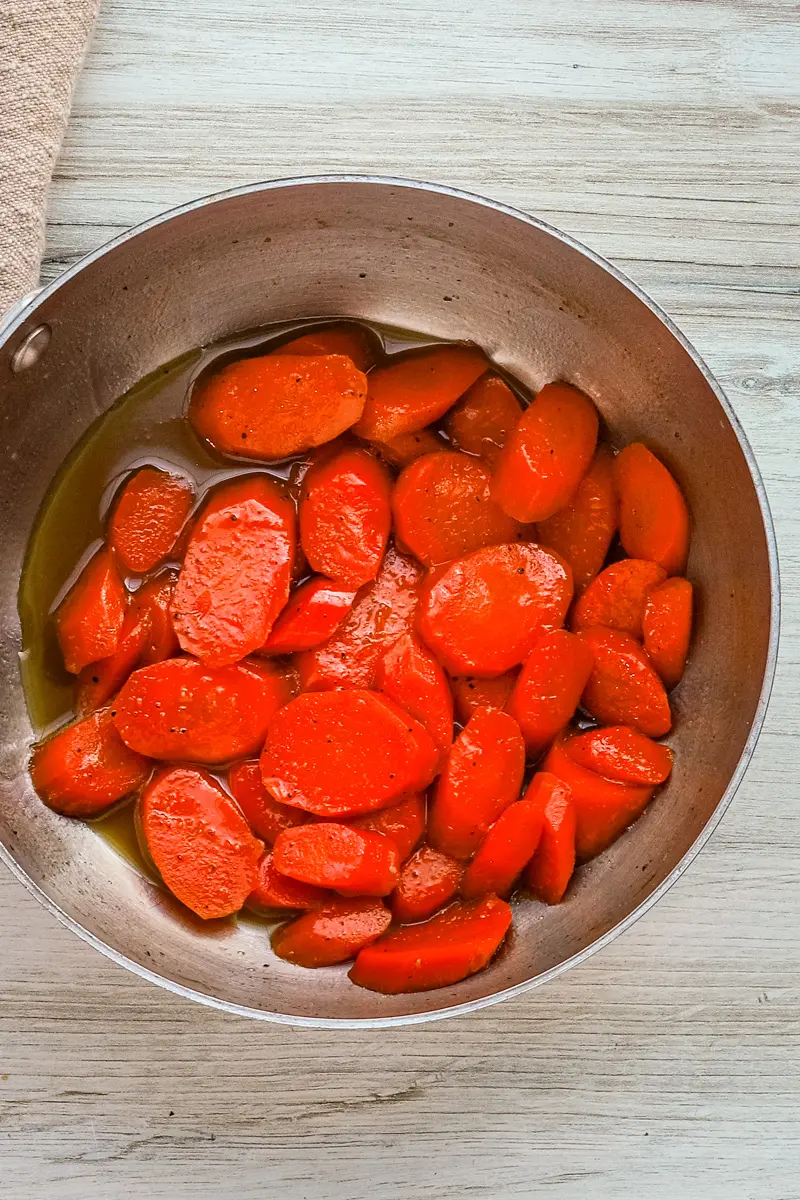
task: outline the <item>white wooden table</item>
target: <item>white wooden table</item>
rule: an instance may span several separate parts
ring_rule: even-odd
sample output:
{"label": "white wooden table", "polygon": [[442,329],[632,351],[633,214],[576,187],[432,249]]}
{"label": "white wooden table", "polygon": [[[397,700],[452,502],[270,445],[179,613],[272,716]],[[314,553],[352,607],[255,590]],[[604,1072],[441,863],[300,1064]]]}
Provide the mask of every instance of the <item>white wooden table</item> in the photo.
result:
{"label": "white wooden table", "polygon": [[7,1200],[106,1200],[110,1198],[338,1200],[552,1197],[562,1200],[796,1200],[800,1195],[800,791],[798,787],[800,372],[798,185],[800,97],[800,14],[789,0],[593,0],[400,0],[400,4],[328,0],[106,0],[54,186],[46,277],[112,235],[172,204],[253,179],[330,171],[381,172],[452,183],[516,204],[584,239],[634,276],[678,321],[720,378],[754,445],[767,481],[782,549],[785,600],[782,660],[766,730],[738,799],[708,848],[668,898],[608,950],[545,989],[466,1019],[376,1034],[297,1031],[234,1019],[171,997],[112,965],[55,923],[7,873],[0,874],[0,1194]]}

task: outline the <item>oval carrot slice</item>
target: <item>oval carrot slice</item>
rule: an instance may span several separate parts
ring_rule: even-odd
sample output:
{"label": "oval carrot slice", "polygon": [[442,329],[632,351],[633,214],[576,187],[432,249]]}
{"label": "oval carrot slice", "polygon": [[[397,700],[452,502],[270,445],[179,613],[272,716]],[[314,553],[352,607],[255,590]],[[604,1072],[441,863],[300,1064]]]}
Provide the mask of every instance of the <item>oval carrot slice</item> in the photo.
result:
{"label": "oval carrot slice", "polygon": [[593,579],[574,605],[572,616],[572,628],[577,631],[595,625],[601,625],[626,631],[639,639],[642,635],[642,623],[648,591],[665,580],[666,574],[658,564],[646,560],[626,559],[607,566]]}
{"label": "oval carrot slice", "polygon": [[569,565],[549,551],[535,544],[517,543],[483,548],[453,562],[430,579],[423,590],[417,620],[418,632],[451,675],[497,676],[522,662],[530,653],[543,631],[561,626],[572,596],[572,577]]}
{"label": "oval carrot slice", "polygon": [[330,891],[291,878],[275,869],[272,852],[266,852],[258,862],[255,884],[245,903],[246,908],[261,915],[270,915],[278,911],[287,909],[302,910],[311,910],[334,900],[334,895]]}
{"label": "oval carrot slice", "polygon": [[170,609],[178,572],[169,568],[143,582],[131,599],[131,606],[142,615],[149,632],[140,659],[141,665],[151,665],[173,656],[179,651],[179,645],[172,621]]}
{"label": "oval carrot slice", "polygon": [[218,371],[204,375],[194,386],[187,414],[195,433],[223,455],[267,461],[284,459],[332,440],[358,421],[364,409],[367,393],[367,377],[347,356],[333,355],[272,354],[230,362]]}
{"label": "oval carrot slice", "polygon": [[392,839],[397,847],[400,862],[403,863],[415,849],[425,832],[426,820],[426,802],[424,793],[413,793],[404,797],[397,803],[376,811],[357,817],[351,822],[354,827],[380,833]]}
{"label": "oval carrot slice", "polygon": [[445,429],[453,445],[458,449],[482,457],[490,466],[494,464],[510,433],[516,426],[522,414],[522,407],[518,398],[508,385],[500,377],[486,373],[474,384],[447,416]]}
{"label": "oval carrot slice", "polygon": [[273,850],[273,862],[277,871],[294,879],[320,887],[333,889],[346,896],[385,896],[392,891],[398,879],[399,859],[396,846],[392,840],[380,834],[333,822],[318,822],[283,831],[276,840]]}
{"label": "oval carrot slice", "polygon": [[525,882],[535,896],[549,905],[561,903],[575,868],[576,814],[571,791],[568,785],[548,772],[539,772],[531,781],[525,799],[539,807],[542,814],[542,834],[536,851],[526,871]]}
{"label": "oval carrot slice", "polygon": [[632,443],[624,448],[615,460],[615,479],[620,501],[620,539],[627,554],[634,558],[647,559],[660,564],[668,575],[681,575],[685,567],[689,545],[689,518],[686,503],[678,485],[668,469],[642,443]]}
{"label": "oval carrot slice", "polygon": [[523,529],[494,503],[490,495],[491,474],[483,463],[466,455],[447,451],[424,456],[405,468],[397,481],[393,498],[393,508],[398,541],[427,566],[437,566],[484,546],[513,541],[523,536]]}
{"label": "oval carrot slice", "polygon": [[278,355],[299,355],[303,356],[342,355],[350,359],[359,370],[365,374],[375,365],[380,349],[379,339],[365,327],[355,323],[335,323],[298,336],[283,344],[271,353]]}
{"label": "oval carrot slice", "polygon": [[132,602],[125,616],[116,650],[108,657],[84,667],[78,675],[76,699],[76,705],[79,712],[88,713],[105,704],[119,689],[139,662],[150,638],[150,617]]}
{"label": "oval carrot slice", "polygon": [[687,659],[692,627],[693,592],[691,583],[684,578],[673,576],[661,585],[653,588],[648,594],[643,619],[644,647],[654,667],[668,688],[674,687],[683,676]]}
{"label": "oval carrot slice", "polygon": [[494,895],[470,902],[456,903],[426,922],[389,932],[359,952],[348,977],[357,985],[386,995],[428,990],[454,984],[484,968],[498,950],[510,926],[512,913],[507,903]]}
{"label": "oval carrot slice", "polygon": [[394,918],[401,923],[412,923],[425,920],[451,900],[458,893],[464,871],[463,863],[425,844],[409,858],[402,869],[390,902]]}
{"label": "oval carrot slice", "polygon": [[314,968],[337,964],[354,958],[358,952],[386,931],[391,921],[391,914],[379,900],[362,898],[352,899],[332,899],[317,910],[279,928],[272,937],[272,949],[281,958],[303,967]]}
{"label": "oval carrot slice", "polygon": [[497,459],[492,490],[493,498],[507,513],[522,522],[543,521],[552,516],[571,501],[590,464],[595,451],[598,431],[598,416],[594,404],[583,392],[565,383],[550,383],[543,388],[524,412]]}
{"label": "oval carrot slice", "polygon": [[601,775],[606,778],[623,782],[651,785],[658,785],[667,779],[672,770],[673,754],[668,747],[653,741],[637,730],[627,726],[612,726],[588,731],[565,740],[564,745],[567,754],[580,765]]}
{"label": "oval carrot slice", "polygon": [[486,369],[487,359],[477,346],[449,344],[396,356],[386,364],[372,371],[368,380],[368,392],[363,414],[355,426],[355,432],[366,439],[387,443],[399,435],[416,432],[442,416],[477,379]]}
{"label": "oval carrot slice", "polygon": [[376,676],[376,687],[416,719],[427,730],[441,755],[447,751],[453,740],[453,705],[452,696],[446,675],[436,660],[413,634],[405,634],[385,653],[379,663]]}
{"label": "oval carrot slice", "polygon": [[165,884],[178,899],[201,918],[210,919],[224,917],[240,910],[255,886],[263,844],[254,836],[237,805],[208,773],[194,768],[177,766],[159,770],[142,794],[139,804],[139,825],[149,853]]}
{"label": "oval carrot slice", "polygon": [[515,669],[493,678],[483,679],[471,676],[457,677],[451,680],[455,706],[455,713],[458,720],[462,725],[466,724],[477,709],[483,707],[505,710],[519,675],[519,671]]}
{"label": "oval carrot slice", "polygon": [[295,520],[293,506],[267,476],[246,476],[219,488],[205,506],[191,534],[172,601],[172,620],[182,648],[211,666],[221,667],[235,662],[264,645],[278,615],[288,600],[295,543]]}
{"label": "oval carrot slice", "polygon": [[262,776],[267,790],[278,800],[321,816],[355,815],[384,807],[405,792],[423,790],[432,780],[439,756],[431,739],[419,723],[381,694],[361,689],[303,693],[273,716],[261,761]]}
{"label": "oval carrot slice", "polygon": [[153,758],[218,764],[255,753],[261,750],[269,723],[275,714],[291,697],[291,686],[284,673],[266,663],[244,663],[222,668],[209,668],[193,658],[175,658],[135,671],[122,688],[115,704],[116,724],[123,741],[132,749]]}
{"label": "oval carrot slice", "polygon": [[508,713],[518,722],[529,754],[538,753],[568,724],[579,703],[593,668],[593,654],[591,648],[576,636],[562,629],[543,634],[524,664],[506,708]]}
{"label": "oval carrot slice", "polygon": [[137,470],[124,485],[115,503],[109,522],[109,543],[126,569],[141,575],[150,570],[169,555],[176,543],[191,509],[194,497],[193,485],[183,476],[148,466]]}
{"label": "oval carrot slice", "polygon": [[111,552],[103,547],[89,562],[57,610],[56,625],[58,639],[67,671],[77,675],[85,666],[114,654],[119,642],[127,608],[128,596]]}
{"label": "oval carrot slice", "polygon": [[534,854],[541,838],[543,822],[541,806],[532,799],[521,799],[505,809],[491,827],[464,875],[461,892],[467,898],[494,893],[505,896],[510,893],[517,879]]}
{"label": "oval carrot slice", "polygon": [[309,814],[290,806],[279,803],[264,788],[258,759],[238,763],[230,768],[227,775],[228,786],[254,833],[266,843],[272,845],[280,833],[310,820]]}
{"label": "oval carrot slice", "polygon": [[307,581],[296,590],[277,619],[261,652],[272,654],[289,654],[312,649],[324,643],[335,633],[350,611],[358,590],[335,582],[323,577],[315,577]]}
{"label": "oval carrot slice", "polygon": [[386,468],[368,451],[358,448],[348,448],[332,457],[312,466],[303,479],[299,510],[300,541],[311,568],[342,584],[357,588],[375,578],[382,562],[391,528],[390,480]]}
{"label": "oval carrot slice", "polygon": [[517,722],[505,713],[490,709],[478,709],[451,747],[447,762],[438,781],[429,815],[428,837],[435,848],[458,859],[470,858],[502,811],[518,797],[525,768],[525,746]]}
{"label": "oval carrot slice", "polygon": [[619,507],[614,480],[614,454],[608,446],[600,445],[590,466],[569,503],[554,514],[538,524],[538,540],[543,544],[554,549],[569,562],[573,570],[576,593],[580,593],[601,569],[618,526],[618,513]]}
{"label": "oval carrot slice", "polygon": [[48,807],[64,815],[87,818],[96,815],[117,801],[137,790],[146,782],[153,765],[122,742],[115,727],[111,709],[105,708],[97,711],[58,732],[34,748],[30,765],[31,780],[38,795]]}
{"label": "oval carrot slice", "polygon": [[649,737],[658,738],[668,733],[672,723],[669,702],[662,683],[641,646],[629,633],[596,625],[577,634],[591,649],[594,655],[594,665],[582,697],[583,706],[599,721],[605,724],[630,724]]}
{"label": "oval carrot slice", "polygon": [[446,443],[435,433],[428,429],[421,429],[413,433],[401,434],[387,442],[373,442],[374,449],[391,465],[402,468],[426,454],[440,452],[447,449]]}

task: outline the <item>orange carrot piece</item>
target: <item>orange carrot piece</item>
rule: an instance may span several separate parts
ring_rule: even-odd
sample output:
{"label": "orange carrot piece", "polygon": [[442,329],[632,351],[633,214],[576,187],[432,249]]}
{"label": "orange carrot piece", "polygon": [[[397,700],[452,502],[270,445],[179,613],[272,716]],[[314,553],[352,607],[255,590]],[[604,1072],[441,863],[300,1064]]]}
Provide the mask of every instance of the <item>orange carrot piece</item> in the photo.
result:
{"label": "orange carrot piece", "polygon": [[653,665],[667,688],[673,687],[682,679],[687,659],[692,627],[693,593],[691,582],[681,577],[674,576],[661,585],[652,589],[647,598],[643,620],[644,647]]}
{"label": "orange carrot piece", "polygon": [[385,653],[379,663],[376,678],[376,687],[416,719],[428,732],[441,755],[449,749],[453,739],[453,701],[447,677],[438,662],[413,634],[405,634]]}
{"label": "orange carrot piece", "polygon": [[517,879],[536,851],[542,834],[543,816],[540,805],[531,799],[521,799],[505,809],[488,831],[484,840],[465,872],[461,890],[465,897],[470,898],[493,893],[505,897],[511,892]]}
{"label": "orange carrot piece", "polygon": [[484,679],[471,676],[454,677],[451,682],[454,697],[456,718],[464,726],[478,708],[485,707],[505,710],[519,675],[519,671],[515,669],[495,677]]}
{"label": "orange carrot piece", "polygon": [[599,721],[605,724],[630,724],[649,737],[658,738],[668,733],[672,723],[669,702],[662,683],[641,646],[630,634],[601,626],[593,626],[577,634],[591,649],[594,655],[594,665],[582,697],[583,706]]}
{"label": "orange carrot piece", "polygon": [[642,443],[632,443],[624,448],[615,460],[615,480],[620,499],[620,539],[627,554],[633,558],[648,559],[662,566],[667,575],[681,575],[685,567],[689,545],[689,516],[684,496],[670,471]]}
{"label": "orange carrot piece", "polygon": [[580,765],[599,774],[608,779],[635,784],[656,785],[663,783],[671,773],[673,760],[672,752],[668,747],[653,741],[637,730],[627,726],[612,726],[588,731],[565,740],[564,747],[568,755]]}
{"label": "orange carrot piece", "polygon": [[571,790],[567,784],[548,772],[540,772],[533,778],[524,798],[537,805],[542,813],[542,834],[537,850],[526,871],[525,882],[535,896],[551,906],[561,902],[574,871],[576,856],[576,813]]}
{"label": "orange carrot piece", "polygon": [[522,414],[522,407],[518,398],[508,385],[498,376],[486,373],[474,384],[447,416],[445,429],[453,445],[458,449],[481,457],[490,465],[494,465],[511,432],[516,426]]}
{"label": "orange carrot piece", "polygon": [[601,625],[622,630],[638,638],[642,637],[642,623],[647,595],[650,589],[666,580],[666,574],[658,564],[646,560],[626,559],[607,566],[594,578],[576,602],[573,609],[571,625],[575,631],[595,625]]}
{"label": "orange carrot piece", "polygon": [[303,356],[340,355],[349,358],[360,371],[366,374],[374,365],[377,359],[379,348],[378,339],[367,328],[356,323],[338,323],[328,325],[311,332],[300,335],[283,344],[273,351],[273,355],[296,355]]}
{"label": "orange carrot piece", "polygon": [[277,956],[305,968],[324,967],[347,961],[385,932],[391,921],[391,915],[380,900],[364,898],[346,899],[340,898],[332,900],[315,910],[278,929],[272,937],[272,947]]}
{"label": "orange carrot piece", "polygon": [[426,820],[426,802],[424,793],[413,793],[403,797],[399,802],[380,810],[357,817],[350,823],[356,828],[365,829],[385,835],[393,840],[398,850],[399,860],[402,864],[415,849],[425,832]]}
{"label": "orange carrot piece", "polygon": [[277,619],[261,652],[272,654],[289,654],[313,649],[327,641],[337,630],[350,612],[358,590],[319,576],[308,580],[297,589]]}
{"label": "orange carrot piece", "polygon": [[111,552],[104,547],[89,561],[56,613],[57,634],[66,669],[76,675],[87,665],[110,656],[115,652],[121,635],[128,602],[128,596]]}
{"label": "orange carrot piece", "polygon": [[283,831],[276,840],[273,850],[273,862],[277,871],[294,879],[319,887],[333,889],[346,896],[386,896],[393,890],[399,875],[399,857],[395,843],[384,835],[334,822],[318,822]]}
{"label": "orange carrot piece", "polygon": [[169,569],[161,572],[142,583],[131,599],[131,606],[143,616],[149,632],[140,659],[141,665],[152,665],[178,653],[179,645],[172,621],[170,608],[177,578],[177,571]]}
{"label": "orange carrot piece", "polygon": [[266,852],[258,862],[255,884],[245,903],[246,908],[261,915],[270,915],[278,911],[287,909],[298,910],[310,910],[332,901],[334,897],[333,892],[291,878],[277,871],[274,865],[272,852]]}
{"label": "orange carrot piece", "polygon": [[117,647],[113,654],[83,668],[77,677],[76,707],[80,713],[88,713],[104,705],[119,689],[140,661],[150,638],[150,619],[148,613],[141,611],[132,601],[126,613]]}
{"label": "orange carrot piece", "polygon": [[446,450],[447,446],[443,439],[429,429],[421,429],[413,433],[401,434],[387,442],[374,442],[373,446],[383,459],[394,466],[402,468],[426,454],[440,452]]}
{"label": "orange carrot piece", "polygon": [[538,523],[538,541],[555,550],[568,561],[573,569],[576,593],[580,594],[602,567],[618,525],[619,507],[614,480],[614,454],[607,445],[600,445],[591,464],[570,501],[552,516]]}
{"label": "orange carrot piece", "polygon": [[363,414],[355,426],[355,432],[366,439],[387,443],[402,434],[415,432],[441,417],[477,379],[486,369],[487,361],[482,351],[474,345],[438,345],[398,356],[371,372],[368,381],[368,392]]}
{"label": "orange carrot piece", "polygon": [[575,635],[562,629],[543,634],[525,662],[505,710],[518,722],[529,754],[536,754],[552,741],[556,734],[567,725],[579,704],[593,667],[593,654],[590,648]]}
{"label": "orange carrot piece", "polygon": [[393,916],[400,923],[411,923],[426,920],[447,903],[458,893],[464,871],[463,863],[429,846],[423,845],[403,866],[395,889],[390,900]]}
{"label": "orange carrot piece", "polygon": [[142,574],[150,570],[167,557],[174,548],[191,509],[194,497],[193,485],[183,476],[148,466],[139,469],[128,479],[115,502],[109,523],[109,542],[123,566],[130,572]]}
{"label": "orange carrot piece", "polygon": [[305,555],[312,568],[341,584],[357,588],[375,578],[382,562],[391,528],[392,515],[390,500],[391,483],[386,467],[368,451],[358,448],[347,448],[330,458],[313,465],[303,478],[299,510],[300,541]]}
{"label": "orange carrot piece", "polygon": [[313,818],[301,810],[276,801],[265,789],[258,760],[248,760],[236,764],[229,769],[227,776],[228,787],[245,816],[254,834],[271,846],[279,834],[285,830],[307,822]]}

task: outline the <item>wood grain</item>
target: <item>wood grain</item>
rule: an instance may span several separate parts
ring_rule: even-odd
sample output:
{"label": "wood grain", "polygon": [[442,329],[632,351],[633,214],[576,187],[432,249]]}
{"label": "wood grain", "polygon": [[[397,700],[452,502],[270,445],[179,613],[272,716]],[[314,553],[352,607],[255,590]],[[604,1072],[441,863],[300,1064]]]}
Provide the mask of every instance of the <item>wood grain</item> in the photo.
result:
{"label": "wood grain", "polygon": [[560,1200],[797,1200],[800,1196],[800,836],[797,758],[800,620],[798,208],[800,20],[796,4],[772,0],[604,0],[577,6],[554,0],[407,0],[391,7],[368,0],[298,0],[290,7],[271,0],[106,0],[53,189],[45,276],[49,278],[108,237],[170,205],[252,179],[331,171],[380,172],[448,182],[520,205],[582,238],[626,269],[675,317],[719,377],[751,439],[764,472],[779,532],[784,580],[783,648],[768,725],[736,803],[695,866],[651,914],[602,954],[539,992],[464,1020],[375,1034],[302,1031],[249,1023],[177,1000],[114,967],[62,929],[5,873],[0,876],[0,1168],[7,1200],[97,1200],[137,1194],[152,1200],[282,1197],[288,1200],[430,1200],[545,1196]]}

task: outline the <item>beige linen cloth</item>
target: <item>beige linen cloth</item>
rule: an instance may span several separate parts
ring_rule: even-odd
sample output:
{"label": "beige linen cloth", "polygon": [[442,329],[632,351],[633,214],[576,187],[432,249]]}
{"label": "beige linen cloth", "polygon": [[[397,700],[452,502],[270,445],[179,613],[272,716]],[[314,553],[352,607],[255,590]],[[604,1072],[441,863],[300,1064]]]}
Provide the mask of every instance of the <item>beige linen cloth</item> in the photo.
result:
{"label": "beige linen cloth", "polygon": [[47,193],[67,121],[74,83],[84,57],[99,0],[0,0],[0,316],[19,297],[37,285],[44,242],[44,224]]}

